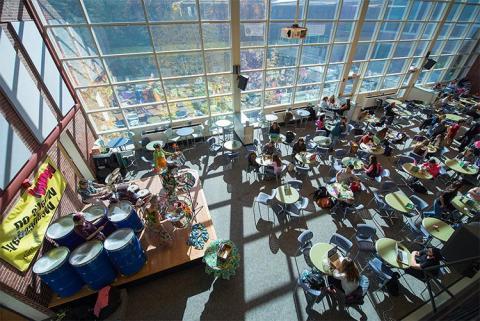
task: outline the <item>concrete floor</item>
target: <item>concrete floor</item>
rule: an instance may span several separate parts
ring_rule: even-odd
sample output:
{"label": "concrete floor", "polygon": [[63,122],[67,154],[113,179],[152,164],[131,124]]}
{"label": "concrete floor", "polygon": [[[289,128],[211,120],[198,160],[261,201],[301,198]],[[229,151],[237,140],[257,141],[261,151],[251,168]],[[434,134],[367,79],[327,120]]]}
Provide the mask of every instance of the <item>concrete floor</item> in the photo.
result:
{"label": "concrete floor", "polygon": [[[239,161],[230,166],[225,162],[221,152],[214,156],[208,156],[208,148],[205,143],[197,142],[193,149],[185,152],[188,166],[199,171],[218,238],[232,240],[238,246],[241,257],[241,263],[236,275],[230,280],[214,279],[205,273],[203,262],[127,287],[128,295],[127,318],[139,320],[357,320],[399,320],[429,299],[425,284],[400,271],[400,296],[394,297],[378,287],[378,282],[371,272],[365,271],[370,281],[370,290],[361,309],[346,309],[327,298],[308,309],[304,292],[295,286],[300,272],[308,268],[304,256],[296,256],[297,236],[306,228],[314,232],[313,242],[328,242],[333,233],[339,233],[353,240],[356,224],[366,223],[376,226],[379,238],[385,236],[401,240],[411,250],[418,249],[418,244],[411,242],[415,236],[402,230],[402,217],[392,223],[385,221],[376,214],[373,201],[362,213],[352,215],[343,221],[336,214],[319,208],[311,203],[303,218],[288,222],[279,217],[274,218],[272,210],[262,207],[260,212],[252,207],[254,197],[261,191],[268,193],[277,186],[275,181],[255,180],[253,176],[247,177],[245,172],[246,164],[243,151]],[[331,177],[327,174],[329,167],[321,164],[312,170],[304,181],[301,195],[310,197],[313,191]],[[377,183],[367,182],[368,190],[357,195],[357,202],[366,205],[372,198],[371,192],[379,188]],[[435,193],[445,187],[435,182],[429,182],[426,186],[429,190],[429,195],[420,195],[431,204]],[[381,165],[391,170],[393,181],[400,182],[400,176],[391,163],[393,159],[380,156]],[[139,169],[132,175],[139,177],[150,175],[139,159]],[[398,126],[412,134],[418,131],[418,123]],[[315,132],[311,121],[305,130],[297,129],[299,135]],[[362,252],[355,260],[363,266],[367,260]],[[458,279],[458,275],[451,273],[443,281],[448,282]],[[413,193],[408,189],[403,189],[408,196]],[[356,257],[357,251],[355,247],[352,255]],[[291,161],[290,155],[283,158]],[[433,245],[441,245],[434,240]]]}

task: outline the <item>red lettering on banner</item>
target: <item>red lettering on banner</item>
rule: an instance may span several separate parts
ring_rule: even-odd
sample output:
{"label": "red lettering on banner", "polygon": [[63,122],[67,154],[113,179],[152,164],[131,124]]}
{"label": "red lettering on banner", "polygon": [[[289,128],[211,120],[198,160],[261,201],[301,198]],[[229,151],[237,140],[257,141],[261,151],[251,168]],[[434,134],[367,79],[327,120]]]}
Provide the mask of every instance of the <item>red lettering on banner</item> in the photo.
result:
{"label": "red lettering on banner", "polygon": [[53,177],[53,174],[57,171],[54,167],[49,164],[48,164],[46,169],[40,174],[36,182],[34,187],[30,188],[28,191],[29,194],[37,198],[39,198],[45,195],[46,193],[49,179]]}

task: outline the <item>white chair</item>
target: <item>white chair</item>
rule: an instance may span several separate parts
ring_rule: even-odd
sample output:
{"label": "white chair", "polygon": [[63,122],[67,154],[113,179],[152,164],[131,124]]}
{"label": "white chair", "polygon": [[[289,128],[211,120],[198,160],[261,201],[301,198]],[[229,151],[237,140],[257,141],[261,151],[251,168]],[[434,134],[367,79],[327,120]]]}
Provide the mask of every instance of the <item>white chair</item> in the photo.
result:
{"label": "white chair", "polygon": [[253,211],[255,216],[255,202],[257,205],[261,216],[261,211],[260,204],[266,205],[267,207],[267,217],[269,217],[269,207],[268,207],[273,199],[275,198],[276,193],[276,189],[273,189],[271,195],[261,192],[254,198]]}

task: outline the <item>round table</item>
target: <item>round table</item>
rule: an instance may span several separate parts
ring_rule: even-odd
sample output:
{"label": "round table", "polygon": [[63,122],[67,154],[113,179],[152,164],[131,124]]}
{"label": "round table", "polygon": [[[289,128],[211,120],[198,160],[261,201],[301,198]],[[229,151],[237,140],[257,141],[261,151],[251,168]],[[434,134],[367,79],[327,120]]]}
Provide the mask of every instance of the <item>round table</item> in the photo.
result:
{"label": "round table", "polygon": [[412,211],[415,207],[414,205],[408,197],[403,191],[398,191],[387,194],[385,197],[385,202],[390,206],[396,210],[403,213],[408,213]]}
{"label": "round table", "polygon": [[312,156],[317,156],[313,153],[307,152],[300,152],[295,155],[295,159],[301,163],[311,165],[309,164],[314,164],[317,162],[317,158],[316,157],[312,159]]}
{"label": "round table", "polygon": [[451,236],[454,232],[455,231],[450,225],[443,221],[439,219],[431,217],[427,217],[422,220],[422,225],[429,234],[434,237],[441,241],[446,242]]}
{"label": "round table", "polygon": [[362,120],[360,120],[368,123],[376,123],[380,122],[380,119],[376,117],[372,116],[368,116],[366,117]]}
{"label": "round table", "polygon": [[331,139],[330,137],[322,136],[316,136],[311,140],[318,145],[323,146],[330,146],[331,144]]}
{"label": "round table", "polygon": [[444,164],[453,170],[461,174],[472,175],[474,175],[478,173],[478,167],[470,164],[462,166],[460,161],[456,159],[447,159]]}
{"label": "round table", "polygon": [[333,183],[331,184],[327,184],[326,187],[327,191],[332,197],[341,201],[346,201],[353,200],[354,196],[353,192],[348,185],[337,183]]}
{"label": "round table", "polygon": [[407,255],[409,264],[405,264],[398,261],[396,249],[397,249],[397,241],[393,239],[387,238],[381,238],[376,241],[375,246],[376,251],[380,258],[388,264],[393,267],[404,269],[410,267],[411,257],[411,252],[405,247],[401,244],[398,244],[398,248],[404,251]]}
{"label": "round table", "polygon": [[355,170],[360,170],[364,168],[364,162],[358,158],[354,157],[343,157],[341,161],[344,166],[353,165]]}
{"label": "round table", "polygon": [[226,150],[230,150],[231,151],[240,149],[242,147],[242,143],[240,141],[234,140],[229,141],[225,142],[223,146]]}
{"label": "round table", "polygon": [[400,101],[396,99],[386,99],[385,101],[390,104],[390,103],[394,102],[392,103],[395,103],[395,105],[400,105],[404,104]]}
{"label": "round table", "polygon": [[384,152],[384,148],[383,148],[379,146],[372,146],[362,143],[360,145],[360,149],[362,149],[364,151],[374,155],[382,155]]}
{"label": "round table", "polygon": [[433,177],[424,167],[415,165],[414,163],[406,163],[402,165],[402,169],[410,175],[416,178],[429,180],[433,178]]}
{"label": "round table", "polygon": [[256,160],[257,163],[262,166],[270,166],[274,163],[273,162],[271,157],[265,157],[265,159],[262,155],[262,157],[257,157]]}
{"label": "round table", "polygon": [[467,196],[461,195],[457,195],[452,199],[451,204],[461,213],[470,217],[471,217],[475,216],[471,212],[472,210],[476,212],[480,212],[480,203]]}
{"label": "round table", "polygon": [[225,141],[225,128],[231,126],[232,124],[232,122],[230,120],[226,119],[220,119],[215,122],[215,125],[221,128],[222,128],[223,136],[223,141]]}
{"label": "round table", "polygon": [[310,259],[314,266],[318,269],[323,273],[327,274],[331,274],[331,272],[330,265],[325,263],[328,263],[328,252],[335,247],[331,244],[327,243],[315,243],[311,249],[310,248],[309,255]]}
{"label": "round table", "polygon": [[192,135],[194,132],[194,131],[193,127],[183,127],[176,130],[176,134],[181,137],[184,137]]}
{"label": "round table", "polygon": [[286,140],[286,136],[284,134],[281,134],[277,135],[269,135],[270,140],[275,143],[282,143]]}
{"label": "round table", "polygon": [[266,116],[265,114],[265,119],[269,122],[273,122],[278,120],[278,116],[274,114],[267,114]]}
{"label": "round table", "polygon": [[297,115],[301,117],[308,117],[310,114],[307,110],[303,109],[297,109],[296,112]]}
{"label": "round table", "polygon": [[445,117],[445,119],[450,120],[456,122],[458,122],[460,120],[466,119],[465,118],[459,115],[453,114],[446,114]]}
{"label": "round table", "polygon": [[[235,275],[236,269],[238,268],[240,260],[240,256],[237,248],[233,242],[229,240],[213,240],[209,245],[205,251],[202,261],[206,264],[205,270],[207,274],[212,274],[216,277],[220,277],[228,280],[231,276]],[[229,256],[225,261],[221,261],[217,256],[217,252],[219,248],[223,243],[231,247],[231,251]]]}
{"label": "round table", "polygon": [[291,187],[290,186],[289,192],[291,193],[287,194],[285,189],[287,185],[283,185],[276,188],[276,196],[275,196],[278,201],[284,204],[292,204],[298,201],[300,197],[299,193],[295,188]]}
{"label": "round table", "polygon": [[146,146],[146,149],[150,151],[154,151],[155,150],[154,145],[158,144],[163,148],[165,145],[164,141],[156,140],[158,141],[153,141],[149,142]]}

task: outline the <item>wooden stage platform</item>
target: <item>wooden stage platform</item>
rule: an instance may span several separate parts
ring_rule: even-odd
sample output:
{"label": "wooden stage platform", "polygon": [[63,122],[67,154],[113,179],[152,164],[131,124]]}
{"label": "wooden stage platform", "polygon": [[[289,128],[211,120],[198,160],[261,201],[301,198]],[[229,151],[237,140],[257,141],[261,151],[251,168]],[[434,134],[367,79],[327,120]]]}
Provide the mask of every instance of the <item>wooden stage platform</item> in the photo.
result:
{"label": "wooden stage platform", "polygon": [[[119,275],[116,280],[112,285],[118,286],[156,274],[193,261],[202,258],[205,250],[209,243],[217,238],[213,223],[208,208],[207,202],[196,171],[187,169],[196,177],[196,184],[191,190],[192,199],[197,208],[201,208],[196,217],[196,223],[203,223],[207,229],[209,235],[209,239],[203,250],[198,250],[186,244],[190,230],[189,228],[174,230],[173,243],[169,246],[156,247],[155,244],[151,244],[147,232],[143,231],[140,237],[143,247],[146,251],[147,255],[147,261],[144,267],[137,273],[131,276],[127,277]],[[162,188],[161,180],[158,175],[130,182],[138,185],[141,189],[148,188],[152,194],[157,194]],[[71,297],[60,298],[55,294],[50,302],[49,307],[54,307],[97,293],[85,287]]]}

